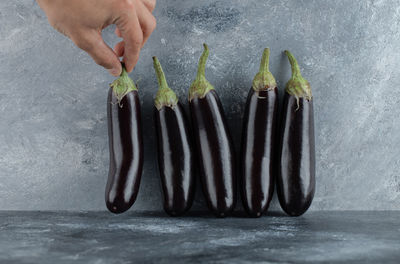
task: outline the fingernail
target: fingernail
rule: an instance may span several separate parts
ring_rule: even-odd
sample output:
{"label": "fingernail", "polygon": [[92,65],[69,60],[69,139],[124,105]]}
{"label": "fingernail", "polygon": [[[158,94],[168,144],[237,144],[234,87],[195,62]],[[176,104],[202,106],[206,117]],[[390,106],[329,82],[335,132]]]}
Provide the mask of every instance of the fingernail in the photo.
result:
{"label": "fingernail", "polygon": [[116,76],[116,77],[120,75],[121,71],[121,70],[117,68],[112,68],[114,69],[110,69],[108,70],[111,75]]}

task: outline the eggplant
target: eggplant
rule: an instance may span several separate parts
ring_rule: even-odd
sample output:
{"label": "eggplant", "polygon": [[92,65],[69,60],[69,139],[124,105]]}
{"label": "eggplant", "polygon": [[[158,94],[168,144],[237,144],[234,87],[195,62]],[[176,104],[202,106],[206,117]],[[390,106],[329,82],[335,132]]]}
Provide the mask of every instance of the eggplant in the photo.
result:
{"label": "eggplant", "polygon": [[292,72],[292,76],[286,86],[283,105],[282,124],[281,129],[279,173],[277,181],[277,191],[280,204],[283,210],[290,216],[299,216],[305,213],[312,203],[315,191],[315,149],[314,126],[313,99],[309,82],[302,77],[299,66],[295,58],[289,51],[285,51],[290,61]]}
{"label": "eggplant", "polygon": [[173,90],[169,88],[162,68],[157,58],[153,57],[154,66],[159,84],[159,89],[155,98],[154,117],[156,132],[158,151],[158,166],[160,175],[164,201],[163,206],[166,213],[172,216],[178,216],[183,214],[189,210],[193,203],[195,190],[195,172],[192,141],[187,117],[182,106]]}
{"label": "eggplant", "polygon": [[277,170],[275,153],[277,149],[276,137],[278,107],[278,96],[277,85],[275,79],[269,70],[269,56],[270,52],[267,47],[263,53],[259,70],[254,79],[247,98],[243,120],[241,152],[241,183],[242,199],[243,205],[247,213],[252,217],[259,217],[268,209],[274,190],[274,180]]}
{"label": "eggplant", "polygon": [[136,199],[139,189],[143,165],[143,146],[141,122],[141,111],[140,102],[137,89],[133,81],[129,77],[124,66],[121,74],[122,75],[111,84],[108,94],[107,106],[108,128],[110,158],[108,179],[105,194],[106,207],[113,213],[123,213],[131,207]]}
{"label": "eggplant", "polygon": [[201,182],[204,195],[208,208],[218,217],[224,217],[231,213],[234,209],[236,201],[236,185],[235,154],[231,136],[228,127],[222,105],[214,88],[205,78],[205,66],[209,53],[208,45],[204,44],[204,50],[200,58],[196,79],[192,83],[189,90],[189,102],[193,128],[194,139],[196,143],[197,155]]}

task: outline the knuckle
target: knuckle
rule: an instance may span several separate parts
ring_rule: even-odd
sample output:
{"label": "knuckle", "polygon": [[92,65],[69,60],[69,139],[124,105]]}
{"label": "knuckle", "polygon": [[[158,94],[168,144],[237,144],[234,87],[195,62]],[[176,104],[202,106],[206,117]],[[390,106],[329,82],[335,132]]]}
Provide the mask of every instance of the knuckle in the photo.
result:
{"label": "knuckle", "polygon": [[149,36],[155,29],[157,24],[156,19],[153,17],[147,21],[146,22],[146,23],[143,28],[143,29],[145,36]]}
{"label": "knuckle", "polygon": [[151,10],[152,12],[155,8],[156,4],[156,0],[152,0],[154,1],[150,1],[149,5],[150,5]]}
{"label": "knuckle", "polygon": [[154,31],[157,25],[157,21],[156,21],[155,17],[151,17],[153,18],[149,21],[149,31],[152,32]]}
{"label": "knuckle", "polygon": [[92,47],[101,47],[103,43],[103,39],[102,39],[101,35],[99,35],[95,34],[92,38],[91,42],[90,40],[89,42],[90,42]]}
{"label": "knuckle", "polygon": [[124,10],[130,10],[135,9],[135,6],[134,1],[130,0],[120,0],[118,1],[119,3],[119,7]]}

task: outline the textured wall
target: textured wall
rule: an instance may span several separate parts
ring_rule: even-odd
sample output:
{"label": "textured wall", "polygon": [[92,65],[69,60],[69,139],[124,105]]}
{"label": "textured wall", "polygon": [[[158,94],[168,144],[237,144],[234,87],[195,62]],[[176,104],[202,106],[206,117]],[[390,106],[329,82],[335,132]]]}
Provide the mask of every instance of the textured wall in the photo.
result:
{"label": "textured wall", "polygon": [[[314,95],[317,154],[317,192],[311,210],[344,209],[400,209],[400,132],[400,74],[400,7],[397,0],[377,1],[320,1],[208,0],[198,1],[159,1],[155,13],[158,20],[158,27],[142,51],[139,63],[131,76],[138,81],[142,103],[145,138],[145,163],[140,193],[134,209],[161,209],[159,180],[155,165],[155,147],[152,114],[152,102],[157,83],[152,66],[151,56],[158,56],[165,70],[170,86],[176,90],[181,100],[186,102],[187,89],[194,77],[203,42],[209,43],[211,53],[206,71],[207,77],[215,86],[222,100],[238,148],[239,144],[241,117],[247,93],[258,67],[262,49],[269,46],[272,52],[270,67],[280,86],[281,95],[291,69],[281,50],[290,49],[299,60],[303,74],[311,83]],[[108,85],[113,79],[106,71],[93,63],[89,57],[48,25],[45,15],[32,0],[0,1],[0,209],[78,209],[105,210],[103,195],[108,169],[108,144],[106,124],[106,97]],[[103,32],[107,42],[113,45],[117,40],[111,27]],[[198,191],[197,209],[202,207],[201,196]],[[279,208],[274,199],[273,208]]]}

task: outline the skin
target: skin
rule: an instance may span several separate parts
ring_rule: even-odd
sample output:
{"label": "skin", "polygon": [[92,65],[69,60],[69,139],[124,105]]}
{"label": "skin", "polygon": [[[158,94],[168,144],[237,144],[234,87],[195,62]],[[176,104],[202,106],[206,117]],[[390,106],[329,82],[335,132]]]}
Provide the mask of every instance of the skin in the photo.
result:
{"label": "skin", "polygon": [[188,128],[188,121],[182,106],[179,102],[174,107],[164,106],[160,109],[154,108],[154,117],[156,130],[158,149],[158,164],[164,198],[164,209],[169,215],[176,216],[181,215],[190,209],[193,202],[195,187],[195,173],[192,143],[190,136],[190,132]]}
{"label": "skin", "polygon": [[122,213],[129,209],[134,204],[139,190],[143,166],[143,149],[141,123],[141,113],[140,102],[137,91],[134,90],[125,95],[119,103],[111,87],[108,94],[107,114],[108,124],[110,159],[108,180],[106,186],[105,199],[107,208],[114,213]]}
{"label": "skin", "polygon": [[277,145],[275,140],[277,124],[278,104],[278,93],[277,88],[255,92],[253,87],[250,91],[247,99],[243,121],[241,157],[241,165],[242,179],[241,186],[243,204],[246,211],[251,217],[259,217],[267,210],[273,194],[276,162],[275,149]]}
{"label": "skin", "polygon": [[277,179],[277,193],[282,208],[289,216],[299,216],[305,213],[311,204],[315,193],[315,147],[313,102],[310,83],[302,77],[298,63],[293,54],[286,50],[285,52],[288,57],[292,70],[292,76],[286,86],[282,111],[282,129],[280,133],[281,137],[279,172]]}
{"label": "skin", "polygon": [[189,102],[191,113],[194,137],[197,147],[197,155],[204,195],[208,206],[213,213],[218,217],[225,217],[235,209],[236,197],[235,153],[231,136],[229,132],[223,108],[218,96],[213,86],[209,83],[205,77],[205,67],[209,53],[208,45],[203,44],[204,50],[199,61],[197,75],[189,90]]}
{"label": "skin", "polygon": [[157,138],[158,152],[158,164],[164,198],[164,209],[169,215],[174,216],[181,215],[190,209],[193,202],[195,189],[195,173],[193,151],[191,136],[189,129],[189,124],[183,108],[173,90],[169,87],[160,63],[155,56],[153,60],[159,87],[155,100],[154,117]]}
{"label": "skin", "polygon": [[234,209],[236,201],[236,180],[235,157],[234,149],[232,139],[230,135],[222,105],[215,90],[211,90],[202,98],[196,97],[189,103],[191,112],[194,136],[197,147],[197,155],[204,196],[208,206],[213,213],[218,217],[224,217],[231,213]]}
{"label": "skin", "polygon": [[[131,72],[137,63],[141,49],[146,42],[156,26],[156,20],[152,14],[157,0],[46,0],[36,0],[47,16],[50,24],[57,30],[69,38],[80,48],[88,53],[96,63],[102,66],[109,71],[113,76],[120,76],[122,69],[119,57],[123,57],[123,61],[125,65],[127,72]],[[113,50],[103,41],[101,34],[101,30],[114,23],[117,27],[115,32],[117,36],[122,38],[123,40],[115,45]]]}
{"label": "skin", "polygon": [[260,217],[264,211],[266,211],[272,198],[275,173],[275,132],[277,124],[278,102],[278,94],[276,81],[269,69],[269,63],[270,49],[264,49],[261,61],[259,71],[253,80],[253,84],[246,101],[245,112],[243,120],[242,145],[241,157],[242,175],[242,199],[244,207],[248,214],[253,217]]}

